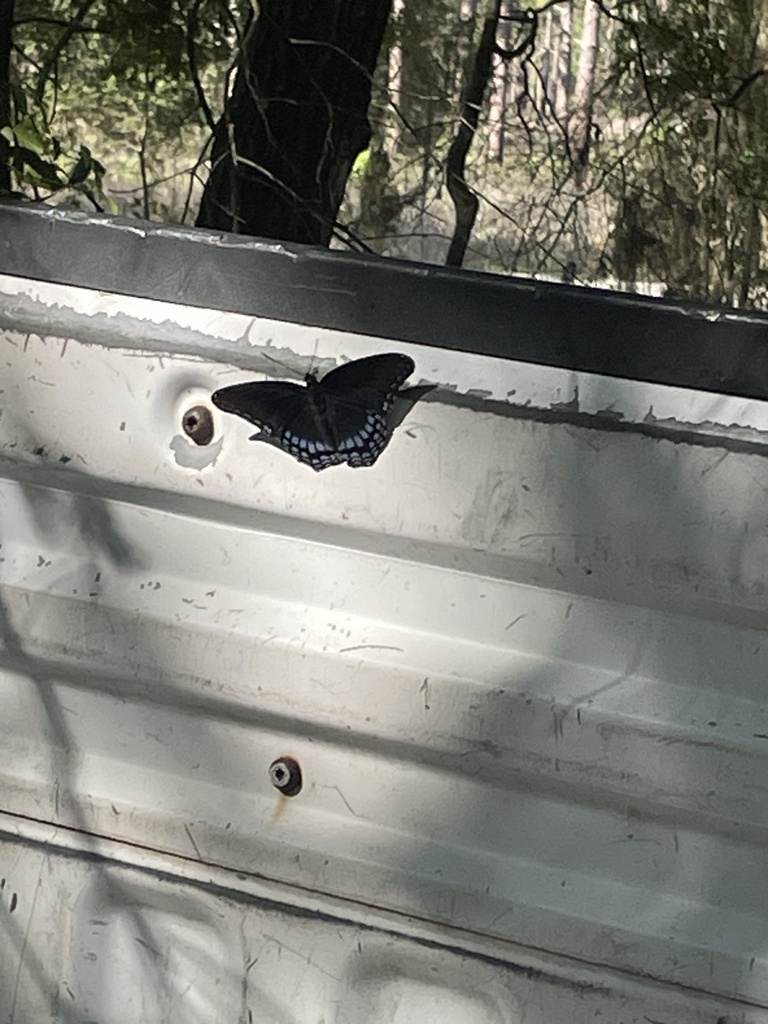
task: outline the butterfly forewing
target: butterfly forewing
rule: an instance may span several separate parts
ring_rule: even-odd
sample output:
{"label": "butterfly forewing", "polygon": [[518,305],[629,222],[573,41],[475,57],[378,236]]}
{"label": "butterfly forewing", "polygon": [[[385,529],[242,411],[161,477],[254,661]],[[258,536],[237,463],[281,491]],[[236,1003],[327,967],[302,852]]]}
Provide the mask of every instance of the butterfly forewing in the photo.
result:
{"label": "butterfly forewing", "polygon": [[217,391],[212,397],[213,403],[225,411],[237,414],[260,427],[266,438],[302,462],[317,470],[345,462],[354,467],[372,465],[388,443],[390,432],[387,415],[401,385],[413,371],[414,363],[407,355],[384,354],[353,361],[333,370],[318,382],[309,376],[305,387],[285,382],[263,382],[235,385]]}
{"label": "butterfly forewing", "polygon": [[289,382],[271,381],[269,382],[249,382],[230,386],[217,390],[212,396],[212,403],[224,411],[235,414],[262,428],[267,434],[276,433],[289,421],[293,419],[300,413],[306,392],[305,387]]}
{"label": "butterfly forewing", "polygon": [[355,404],[377,411],[382,406],[388,407],[402,384],[412,374],[415,367],[412,359],[405,355],[396,353],[370,356],[344,364],[329,372],[322,380],[319,385],[325,392],[346,402]]}

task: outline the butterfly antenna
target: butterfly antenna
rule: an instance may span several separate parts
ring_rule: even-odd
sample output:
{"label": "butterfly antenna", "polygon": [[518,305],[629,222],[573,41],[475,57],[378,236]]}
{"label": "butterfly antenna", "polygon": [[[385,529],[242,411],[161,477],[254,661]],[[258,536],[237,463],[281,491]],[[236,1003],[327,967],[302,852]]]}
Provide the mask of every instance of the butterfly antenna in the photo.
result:
{"label": "butterfly antenna", "polygon": [[276,358],[269,355],[263,350],[260,354],[265,359],[278,366],[289,376],[298,379],[304,379],[304,375],[289,365]]}

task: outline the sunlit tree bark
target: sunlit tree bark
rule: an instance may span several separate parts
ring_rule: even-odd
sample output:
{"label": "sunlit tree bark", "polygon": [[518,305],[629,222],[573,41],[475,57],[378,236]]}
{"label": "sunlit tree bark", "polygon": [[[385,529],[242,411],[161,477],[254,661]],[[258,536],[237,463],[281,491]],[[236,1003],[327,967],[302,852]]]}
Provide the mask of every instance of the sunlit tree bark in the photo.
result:
{"label": "sunlit tree bark", "polygon": [[573,113],[570,120],[569,129],[571,155],[576,170],[577,180],[583,179],[589,160],[592,129],[596,66],[599,47],[600,17],[600,7],[592,0],[585,0],[578,69],[575,83],[573,99]]}

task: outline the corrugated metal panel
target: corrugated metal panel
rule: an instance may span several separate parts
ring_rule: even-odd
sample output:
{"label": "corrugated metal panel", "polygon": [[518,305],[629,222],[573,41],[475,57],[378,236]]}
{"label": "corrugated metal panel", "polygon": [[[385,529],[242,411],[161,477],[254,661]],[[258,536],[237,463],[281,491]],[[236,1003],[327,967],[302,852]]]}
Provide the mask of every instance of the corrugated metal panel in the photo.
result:
{"label": "corrugated metal panel", "polygon": [[5,879],[4,954],[0,959],[4,1019],[18,1021],[97,1021],[101,1024],[160,1024],[189,1021],[213,1024],[335,1021],[339,1024],[410,1024],[432,1021],[448,1024],[587,1024],[601,1019],[629,1024],[663,1021],[702,1024],[759,1021],[749,1009],[675,988],[642,981],[431,926],[428,936],[418,922],[312,899],[299,891],[286,891],[221,874],[120,846],[106,859],[71,855],[55,846],[62,833],[41,829],[39,848],[32,844],[26,827],[24,843],[0,842],[0,857],[14,867]]}
{"label": "corrugated metal panel", "polygon": [[[10,940],[0,955],[0,1002],[8,1020],[80,1021],[422,1021],[559,1023],[565,1021],[768,1021],[767,736],[766,568],[768,561],[766,406],[754,399],[550,366],[429,346],[429,306],[415,310],[421,342],[122,295],[22,276],[0,275],[4,403],[0,426],[0,808],[0,921]],[[271,447],[248,443],[249,426],[217,412],[212,444],[197,448],[180,429],[184,412],[255,366],[274,374],[277,359],[298,371],[393,348],[412,355],[419,380],[441,386],[415,408],[373,469],[312,472]],[[286,754],[301,763],[304,789],[290,800],[270,785],[269,765]]]}

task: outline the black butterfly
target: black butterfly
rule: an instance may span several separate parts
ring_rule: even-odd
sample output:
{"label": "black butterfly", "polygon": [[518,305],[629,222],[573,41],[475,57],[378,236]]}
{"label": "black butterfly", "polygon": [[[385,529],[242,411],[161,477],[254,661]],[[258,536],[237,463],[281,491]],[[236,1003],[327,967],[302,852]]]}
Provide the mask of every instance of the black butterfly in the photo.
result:
{"label": "black butterfly", "polygon": [[241,383],[217,390],[212,396],[213,403],[223,411],[238,414],[261,429],[250,438],[273,444],[317,471],[346,462],[352,467],[372,466],[388,443],[397,422],[391,411],[396,399],[405,395],[410,406],[431,388],[424,386],[400,392],[400,387],[414,370],[414,361],[406,355],[394,353],[371,356],[349,362],[330,371],[320,380],[312,373],[305,377],[306,386],[284,381]]}

